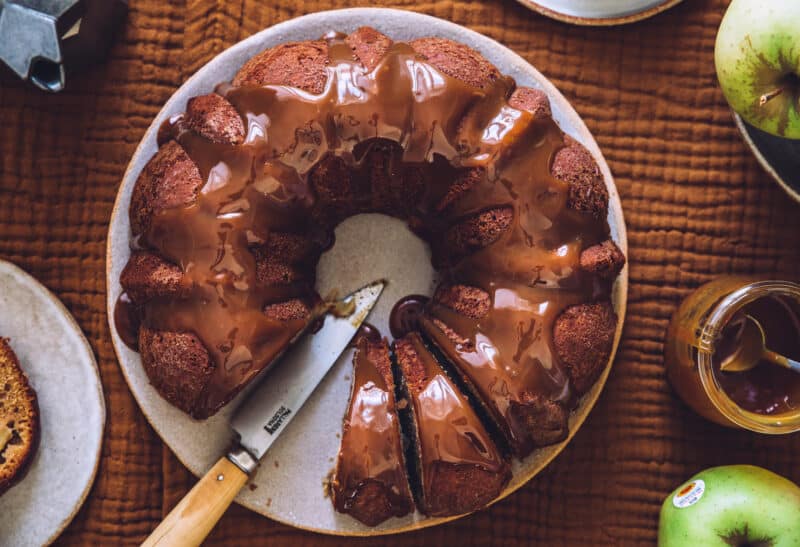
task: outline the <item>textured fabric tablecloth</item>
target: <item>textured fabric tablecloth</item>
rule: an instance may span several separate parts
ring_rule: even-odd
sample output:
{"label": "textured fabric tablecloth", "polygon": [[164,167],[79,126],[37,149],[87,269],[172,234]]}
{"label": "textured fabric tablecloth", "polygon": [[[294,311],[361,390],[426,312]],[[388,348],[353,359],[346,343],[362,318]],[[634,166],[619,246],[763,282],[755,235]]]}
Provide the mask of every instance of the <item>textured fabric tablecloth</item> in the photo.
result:
{"label": "textured fabric tablecloth", "polygon": [[[544,472],[515,494],[485,511],[441,527],[380,540],[380,544],[509,545],[653,545],[660,503],[670,490],[694,472],[718,464],[749,463],[760,465],[800,482],[800,435],[770,438],[713,426],[694,415],[675,397],[664,376],[663,343],[670,314],[690,290],[722,273],[759,273],[787,279],[800,278],[800,208],[760,168],[737,132],[716,81],[713,62],[714,37],[727,0],[691,0],[649,20],[619,28],[579,28],[548,20],[510,0],[471,2],[405,0],[391,4],[448,19],[492,37],[519,53],[556,84],[593,131],[616,177],[626,217],[630,244],[630,283],[628,315],[615,366],[600,401],[574,440]],[[0,71],[0,256],[22,266],[55,292],[75,315],[97,354],[108,406],[108,421],[100,470],[90,498],[58,543],[106,545],[141,542],[194,481],[150,428],[123,381],[110,341],[105,310],[105,241],[112,205],[126,164],[153,117],[179,85],[218,52],[265,27],[307,13],[331,8],[383,4],[376,0],[240,0],[131,0],[129,16],[107,63],[71,80],[63,94],[46,95]],[[207,544],[338,545],[343,540],[303,532],[275,523],[237,506],[229,509]],[[375,540],[348,540],[354,544],[376,544]]]}

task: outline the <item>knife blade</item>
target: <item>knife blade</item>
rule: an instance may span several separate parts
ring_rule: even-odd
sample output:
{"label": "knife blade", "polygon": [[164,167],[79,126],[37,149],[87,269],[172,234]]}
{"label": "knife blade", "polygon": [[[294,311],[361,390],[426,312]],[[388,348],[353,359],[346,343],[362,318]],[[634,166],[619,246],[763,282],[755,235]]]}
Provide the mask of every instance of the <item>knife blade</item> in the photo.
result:
{"label": "knife blade", "polygon": [[378,299],[385,285],[380,281],[371,284],[351,294],[341,301],[344,305],[354,304],[354,311],[348,317],[326,316],[324,325],[316,334],[302,338],[287,354],[276,369],[247,398],[235,413],[231,421],[232,428],[239,436],[239,443],[258,461],[284,430],[347,346]]}
{"label": "knife blade", "polygon": [[321,329],[312,336],[303,336],[292,347],[237,409],[230,423],[238,440],[228,454],[220,459],[172,510],[142,545],[147,546],[199,546],[222,516],[258,465],[259,461],[288,425],[347,346],[377,301],[386,283],[380,279],[345,297],[339,304],[345,309],[352,307],[353,312],[346,317],[328,314]]}

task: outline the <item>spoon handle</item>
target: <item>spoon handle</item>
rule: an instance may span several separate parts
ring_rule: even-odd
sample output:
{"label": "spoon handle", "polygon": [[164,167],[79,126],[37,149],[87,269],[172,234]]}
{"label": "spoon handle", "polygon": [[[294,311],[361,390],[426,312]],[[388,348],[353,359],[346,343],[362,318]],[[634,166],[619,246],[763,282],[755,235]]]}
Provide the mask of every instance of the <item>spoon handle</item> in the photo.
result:
{"label": "spoon handle", "polygon": [[768,349],[765,349],[763,356],[766,359],[774,363],[794,371],[800,374],[800,362],[790,359],[782,355]]}

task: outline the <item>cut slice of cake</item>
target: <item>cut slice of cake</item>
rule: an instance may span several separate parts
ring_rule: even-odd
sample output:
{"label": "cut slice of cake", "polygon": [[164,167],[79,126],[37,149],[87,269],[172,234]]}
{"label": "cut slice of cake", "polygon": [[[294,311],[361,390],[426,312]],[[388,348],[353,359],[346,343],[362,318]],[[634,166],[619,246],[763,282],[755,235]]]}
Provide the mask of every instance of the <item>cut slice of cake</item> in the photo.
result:
{"label": "cut slice of cake", "polygon": [[402,387],[409,402],[412,434],[416,455],[416,483],[418,507],[422,513],[432,516],[447,516],[468,513],[484,507],[498,496],[511,477],[510,467],[504,455],[500,452],[469,402],[443,370],[424,344],[418,333],[413,332],[395,342],[395,353],[403,378]]}
{"label": "cut slice of cake", "polygon": [[502,433],[513,454],[519,458],[525,457],[536,448],[562,441],[568,436],[569,401],[573,398],[568,374],[550,352],[550,333],[544,326],[553,321],[556,291],[503,285],[495,285],[494,296],[482,288],[460,284],[439,286],[421,319],[421,328],[430,341],[444,356]]}
{"label": "cut slice of cake", "polygon": [[40,427],[40,419],[36,394],[29,382],[7,340],[0,337],[0,494],[2,494],[21,479],[32,461],[39,443]]}
{"label": "cut slice of cake", "polygon": [[374,526],[393,516],[403,516],[413,510],[413,502],[407,477],[394,391],[394,383],[387,340],[372,340],[361,336],[356,343],[357,349],[353,361],[353,379],[351,396],[344,420],[341,444],[335,471],[331,484],[332,500],[337,511],[347,513],[368,526]]}

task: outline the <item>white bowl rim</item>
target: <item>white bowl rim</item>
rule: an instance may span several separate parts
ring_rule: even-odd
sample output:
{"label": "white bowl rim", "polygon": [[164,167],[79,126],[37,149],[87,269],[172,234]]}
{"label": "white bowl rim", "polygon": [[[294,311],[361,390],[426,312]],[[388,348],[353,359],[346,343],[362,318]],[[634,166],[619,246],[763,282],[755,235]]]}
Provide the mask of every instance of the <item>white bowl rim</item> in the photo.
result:
{"label": "white bowl rim", "polygon": [[522,5],[547,17],[566,23],[583,26],[610,26],[634,23],[654,16],[682,2],[684,0],[662,0],[656,4],[650,4],[633,10],[611,11],[602,14],[577,11],[572,12],[556,8],[551,0],[516,0]]}

